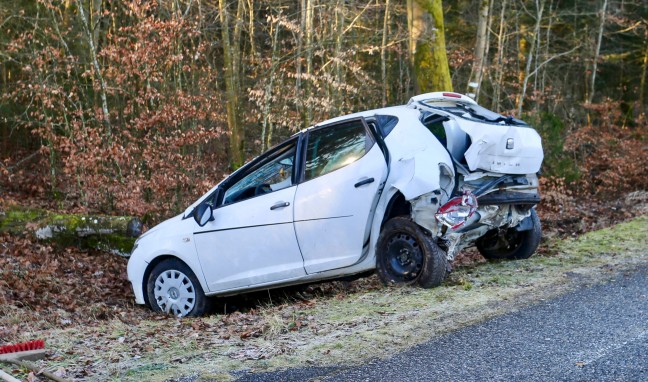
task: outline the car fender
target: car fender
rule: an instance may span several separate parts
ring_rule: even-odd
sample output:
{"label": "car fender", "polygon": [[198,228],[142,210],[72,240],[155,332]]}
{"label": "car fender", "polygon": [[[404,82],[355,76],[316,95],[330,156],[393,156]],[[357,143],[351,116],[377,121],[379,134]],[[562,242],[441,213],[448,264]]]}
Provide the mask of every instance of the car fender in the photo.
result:
{"label": "car fender", "polygon": [[[405,108],[394,113],[399,119],[398,125],[394,129],[384,140],[390,154],[390,172],[387,184],[399,190],[405,197],[409,201],[424,194],[443,188],[447,191],[451,192],[454,182],[454,170],[451,157],[446,149],[438,140],[419,120],[419,111],[415,109]],[[442,184],[442,168],[449,169],[451,184]]]}
{"label": "car fender", "polygon": [[195,223],[193,219],[183,219],[181,214],[164,222],[153,228],[139,238],[128,263],[127,271],[129,280],[132,284],[137,304],[145,304],[145,278],[156,260],[162,257],[174,257],[182,261],[192,270],[204,291],[208,291],[203,271],[199,262],[195,246],[193,242],[193,230]]}

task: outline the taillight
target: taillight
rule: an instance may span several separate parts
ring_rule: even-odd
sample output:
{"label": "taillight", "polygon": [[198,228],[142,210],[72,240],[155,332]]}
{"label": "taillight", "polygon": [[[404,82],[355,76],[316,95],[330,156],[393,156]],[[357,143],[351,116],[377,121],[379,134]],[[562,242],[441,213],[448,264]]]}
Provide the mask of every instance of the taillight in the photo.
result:
{"label": "taillight", "polygon": [[441,94],[445,97],[459,98],[462,98],[461,94],[445,92]]}
{"label": "taillight", "polygon": [[476,212],[478,204],[477,199],[470,191],[465,191],[464,195],[450,199],[447,203],[440,207],[434,217],[442,224],[453,229],[459,228],[461,226]]}

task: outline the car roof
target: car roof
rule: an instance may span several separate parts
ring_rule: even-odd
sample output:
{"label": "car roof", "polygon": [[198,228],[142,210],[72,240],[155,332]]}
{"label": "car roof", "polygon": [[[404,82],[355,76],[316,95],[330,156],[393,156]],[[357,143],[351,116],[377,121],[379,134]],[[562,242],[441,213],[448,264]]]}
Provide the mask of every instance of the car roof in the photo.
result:
{"label": "car roof", "polygon": [[420,102],[432,107],[437,106],[441,107],[446,106],[451,106],[459,102],[477,104],[472,98],[458,93],[448,92],[431,92],[411,97],[409,101],[406,105],[402,105],[373,109],[336,117],[320,122],[307,128],[301,130],[294,135],[305,132],[312,129],[337,122],[350,119],[362,117],[372,117],[378,115],[392,115],[398,117],[399,115],[410,114],[413,108],[415,103]]}

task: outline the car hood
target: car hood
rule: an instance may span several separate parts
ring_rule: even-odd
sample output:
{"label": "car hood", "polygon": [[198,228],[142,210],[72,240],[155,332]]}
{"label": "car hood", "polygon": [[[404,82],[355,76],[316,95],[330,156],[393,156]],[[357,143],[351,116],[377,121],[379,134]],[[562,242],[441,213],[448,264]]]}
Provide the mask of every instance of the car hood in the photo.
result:
{"label": "car hood", "polygon": [[192,226],[191,224],[186,224],[189,220],[193,221],[193,219],[183,219],[183,214],[179,214],[153,227],[139,237],[137,241],[154,239],[160,236],[168,236],[172,234],[181,234],[186,233],[191,234]]}

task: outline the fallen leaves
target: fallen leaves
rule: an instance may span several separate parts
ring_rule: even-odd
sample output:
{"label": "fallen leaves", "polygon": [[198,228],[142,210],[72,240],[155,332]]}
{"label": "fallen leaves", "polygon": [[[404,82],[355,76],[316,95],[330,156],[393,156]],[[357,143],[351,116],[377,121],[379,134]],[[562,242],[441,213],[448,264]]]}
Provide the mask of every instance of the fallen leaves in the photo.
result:
{"label": "fallen leaves", "polygon": [[25,319],[31,330],[36,329],[35,323],[40,322],[46,327],[57,326],[66,326],[76,323],[85,323],[97,320],[127,315],[132,311],[132,300],[129,283],[126,278],[126,259],[97,251],[82,251],[75,248],[66,248],[58,249],[53,246],[34,241],[27,237],[19,237],[4,233],[0,237],[5,249],[4,254],[0,259],[0,276],[2,289],[0,289],[0,303],[21,308]]}
{"label": "fallen leaves", "polygon": [[277,346],[269,345],[261,347],[250,346],[235,352],[229,354],[229,358],[240,360],[253,360],[268,359],[277,355],[282,354],[287,352],[288,349]]}

